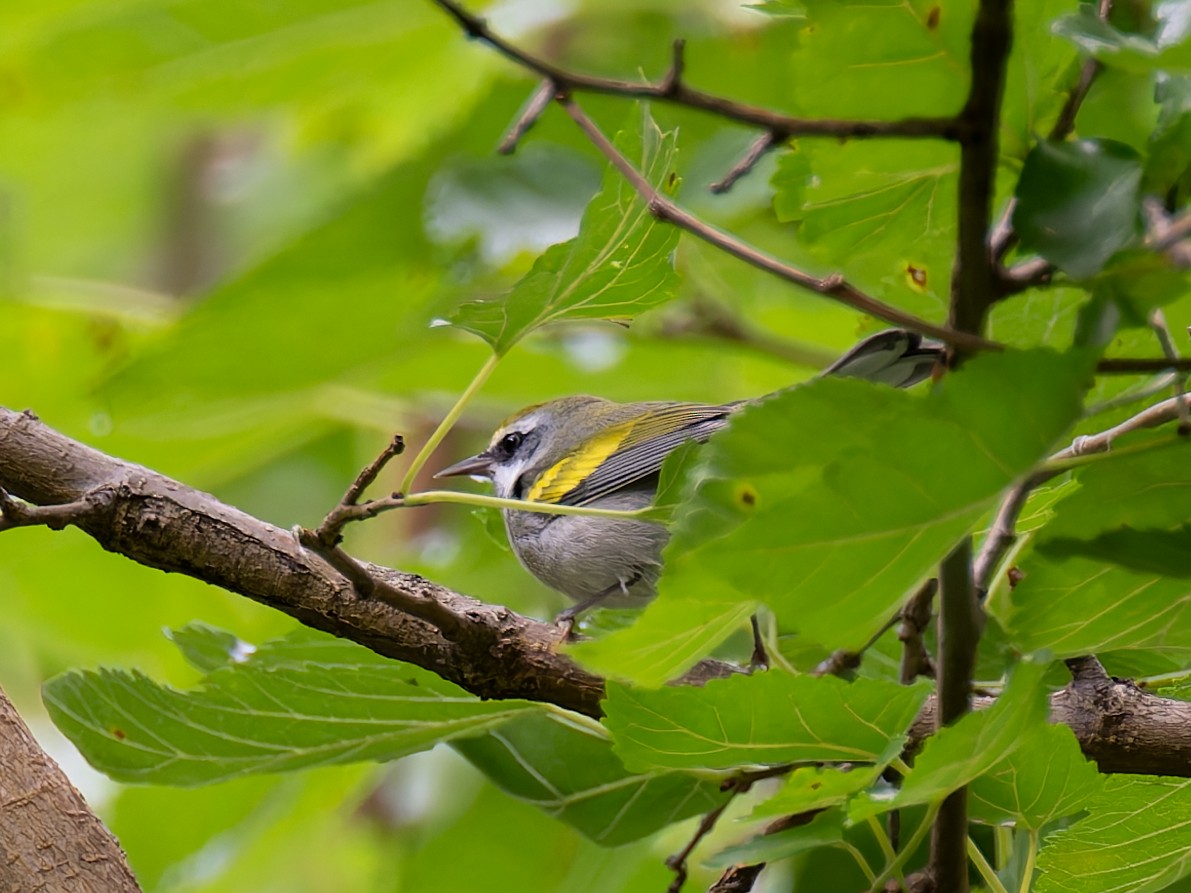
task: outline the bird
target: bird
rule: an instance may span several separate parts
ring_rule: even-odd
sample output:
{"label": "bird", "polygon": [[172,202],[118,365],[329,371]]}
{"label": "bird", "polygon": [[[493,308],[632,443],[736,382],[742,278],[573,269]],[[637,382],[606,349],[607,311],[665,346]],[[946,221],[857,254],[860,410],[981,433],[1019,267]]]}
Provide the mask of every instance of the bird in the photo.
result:
{"label": "bird", "polygon": [[[577,394],[526,407],[499,425],[485,450],[438,471],[434,477],[469,476],[491,482],[498,497],[517,501],[629,511],[644,509],[654,502],[663,460],[686,442],[702,443],[729,424],[733,414],[752,400],[715,404],[669,401],[620,403],[594,396]],[[641,519],[541,513],[530,510],[501,509],[508,539],[521,564],[544,584],[568,597],[574,603],[555,619],[569,628],[577,617],[592,607],[640,607],[655,595],[669,532],[662,523]],[[944,346],[906,330],[889,328],[860,342],[820,374],[864,379],[906,388],[929,377],[944,355]]]}

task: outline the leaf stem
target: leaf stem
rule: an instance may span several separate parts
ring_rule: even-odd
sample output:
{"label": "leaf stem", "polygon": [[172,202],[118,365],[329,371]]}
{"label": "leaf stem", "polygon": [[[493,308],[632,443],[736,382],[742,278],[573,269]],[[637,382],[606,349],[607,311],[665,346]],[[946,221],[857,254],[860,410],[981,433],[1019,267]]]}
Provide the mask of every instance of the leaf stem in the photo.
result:
{"label": "leaf stem", "polygon": [[[882,853],[886,860],[886,864],[891,864],[895,862],[898,855],[894,849],[891,841],[883,826],[876,816],[869,816],[866,821],[873,834]],[[875,876],[869,876],[869,882],[875,880]],[[901,880],[900,873],[899,874],[899,880]]]}
{"label": "leaf stem", "polygon": [[919,847],[930,831],[940,807],[940,803],[931,803],[923,818],[903,848],[893,861],[887,864],[870,887],[870,893],[880,893],[886,881],[895,875],[904,888],[905,882],[902,870],[903,866]]}
{"label": "leaf stem", "polygon": [[1007,889],[970,836],[967,837],[967,850],[969,858],[974,864],[986,885],[992,893],[1008,893]]}
{"label": "leaf stem", "polygon": [[1030,829],[1028,837],[1028,848],[1025,861],[1020,888],[1020,893],[1029,893],[1039,844],[1039,835],[1037,829]]}
{"label": "leaf stem", "polygon": [[1014,840],[1012,831],[1004,826],[998,825],[993,828],[996,846],[996,866],[1003,869],[1010,862],[1013,852]]}
{"label": "leaf stem", "polygon": [[876,880],[876,875],[862,853],[854,846],[846,841],[842,841],[838,846],[853,857],[859,868],[865,876],[867,881],[871,883]]}
{"label": "leaf stem", "polygon": [[576,506],[545,502],[510,499],[456,491],[430,490],[410,494],[400,500],[402,505],[415,506],[434,504],[457,504],[488,508],[509,509],[557,515],[570,515],[616,519],[641,519],[653,511],[652,506],[634,510],[599,509],[587,506]]}
{"label": "leaf stem", "polygon": [[500,359],[500,355],[493,353],[483,365],[412,461],[401,483],[401,492],[406,494],[412,487],[414,479],[456,423],[467,404],[489,378]]}

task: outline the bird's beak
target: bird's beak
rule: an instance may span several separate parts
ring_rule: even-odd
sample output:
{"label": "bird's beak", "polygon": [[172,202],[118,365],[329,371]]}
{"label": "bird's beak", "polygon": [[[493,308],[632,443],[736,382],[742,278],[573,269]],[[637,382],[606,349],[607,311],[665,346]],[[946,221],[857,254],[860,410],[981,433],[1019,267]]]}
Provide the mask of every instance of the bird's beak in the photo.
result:
{"label": "bird's beak", "polygon": [[491,479],[494,464],[491,456],[485,453],[481,453],[453,464],[435,473],[432,477],[439,478],[467,475],[483,479]]}

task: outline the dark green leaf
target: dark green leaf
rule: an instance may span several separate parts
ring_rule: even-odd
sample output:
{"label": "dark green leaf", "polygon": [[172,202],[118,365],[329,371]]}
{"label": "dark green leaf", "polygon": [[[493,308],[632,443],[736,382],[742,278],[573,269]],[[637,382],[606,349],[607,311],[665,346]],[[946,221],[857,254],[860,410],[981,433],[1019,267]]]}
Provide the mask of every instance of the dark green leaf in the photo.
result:
{"label": "dark green leaf", "polygon": [[805,767],[797,769],[788,776],[778,792],[758,805],[752,813],[752,817],[780,816],[797,814],[840,804],[875,783],[884,768],[878,764],[870,767],[854,767],[847,771],[832,767]]}
{"label": "dark green leaf", "polygon": [[[640,196],[618,171],[609,167],[602,190],[590,202],[576,239],[553,246],[540,256],[531,271],[502,298],[464,303],[451,317],[452,324],[483,337],[499,355],[505,353],[526,334],[546,324],[567,319],[605,319],[628,320],[641,311],[667,301],[673,294],[676,281],[670,256],[677,242],[678,230],[656,219]],[[662,133],[647,114],[641,113],[639,126],[619,133],[616,146],[659,190],[674,192],[675,133]]]}
{"label": "dark green leaf", "polygon": [[1039,142],[1027,157],[1016,191],[1017,203],[1012,220],[1025,249],[1034,251],[1075,278],[1084,280],[1102,269],[1112,255],[1135,240],[1139,232],[1141,160],[1133,149],[1110,141],[1084,140],[1064,143]]}
{"label": "dark green leaf", "polygon": [[849,813],[853,821],[878,813],[906,806],[939,801],[948,794],[982,775],[1006,759],[1046,722],[1048,708],[1045,690],[1041,684],[1045,665],[1022,661],[1016,665],[1008,685],[992,707],[968,714],[929,738],[899,790],[892,797],[871,795],[853,800]]}
{"label": "dark green leaf", "polygon": [[1090,539],[1062,538],[1048,538],[1037,547],[1041,554],[1060,560],[1072,556],[1079,556],[1111,562],[1126,568],[1156,575],[1186,578],[1191,577],[1191,527],[1183,526],[1173,530],[1138,530],[1126,527],[1118,530],[1102,533]]}
{"label": "dark green leaf", "polygon": [[609,683],[605,724],[613,736],[617,752],[631,769],[676,768],[728,768],[751,763],[771,764],[802,761],[874,762],[893,757],[904,733],[929,693],[927,685],[903,686],[876,680],[857,680],[849,684],[834,677],[793,676],[777,671],[710,681],[702,688],[683,686],[647,691]]}
{"label": "dark green leaf", "polygon": [[603,731],[557,713],[528,713],[480,736],[456,741],[453,746],[502,789],[541,808],[604,846],[617,846],[642,837],[689,816],[711,810],[725,799],[717,780],[679,772],[657,771],[636,775],[626,770]]}
{"label": "dark green leaf", "polygon": [[680,673],[731,632],[722,620],[743,621],[730,608],[763,602],[773,609],[783,630],[793,628],[824,647],[855,650],[863,646],[1005,488],[1049,452],[1076,416],[1088,365],[1086,357],[1035,351],[978,357],[925,398],[860,381],[821,379],[745,408],[703,449],[708,478],[679,512],[657,597],[633,628],[572,649],[585,661],[606,674],[631,678],[644,685],[659,685]]}
{"label": "dark green leaf", "polygon": [[1027,651],[1048,648],[1061,657],[1111,649],[1191,646],[1191,583],[1173,576],[1187,570],[1186,520],[1191,513],[1191,445],[1173,437],[1167,445],[1101,459],[1075,473],[1080,487],[1056,505],[1053,519],[1036,533],[1036,551],[1019,562],[1024,576],[1017,586],[989,606],[1002,620],[1016,647]]}
{"label": "dark green leaf", "polygon": [[215,668],[195,691],[181,692],[152,681],[140,673],[115,670],[73,671],[45,683],[44,698],[53,721],[95,767],[120,781],[180,785],[206,784],[246,775],[365,760],[389,760],[493,727],[524,711],[538,708],[519,701],[482,702],[430,672],[386,659],[350,642],[304,631],[260,647],[247,661]]}
{"label": "dark green leaf", "polygon": [[820,2],[808,5],[807,26],[801,31],[801,44],[791,56],[788,90],[800,113],[819,116],[892,119],[913,115],[934,116],[951,114],[962,105],[969,77],[969,45],[975,4],[940,3],[935,0],[876,0],[861,6],[851,3]]}
{"label": "dark green leaf", "polygon": [[716,853],[706,860],[706,864],[721,869],[740,864],[753,864],[777,861],[810,849],[842,843],[844,813],[838,809],[829,809],[817,815],[807,824],[785,829],[771,834],[761,833],[742,843],[730,846]]}

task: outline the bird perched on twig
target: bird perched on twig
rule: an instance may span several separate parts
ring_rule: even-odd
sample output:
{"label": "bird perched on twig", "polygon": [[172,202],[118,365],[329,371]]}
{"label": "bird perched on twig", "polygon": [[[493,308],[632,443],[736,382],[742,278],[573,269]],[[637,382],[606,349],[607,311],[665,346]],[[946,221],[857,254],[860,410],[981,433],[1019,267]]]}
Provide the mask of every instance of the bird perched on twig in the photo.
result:
{"label": "bird perched on twig", "polygon": [[[667,401],[619,403],[592,396],[572,396],[525,408],[501,424],[484,451],[439,471],[434,477],[468,475],[491,481],[499,498],[628,511],[649,507],[656,494],[662,462],[688,440],[700,443],[727,426],[733,413],[749,401],[718,405]],[[655,594],[668,532],[662,524],[651,521],[502,509],[509,542],[523,565],[543,583],[569,597],[575,603],[558,617],[567,622],[589,607],[642,605]],[[867,338],[822,373],[907,387],[929,377],[944,348],[905,330],[891,329]]]}

